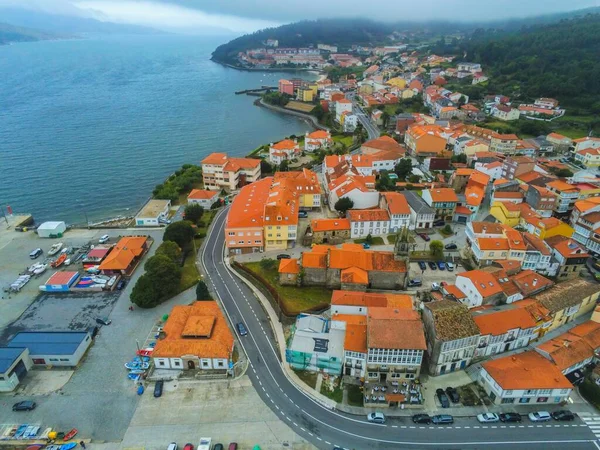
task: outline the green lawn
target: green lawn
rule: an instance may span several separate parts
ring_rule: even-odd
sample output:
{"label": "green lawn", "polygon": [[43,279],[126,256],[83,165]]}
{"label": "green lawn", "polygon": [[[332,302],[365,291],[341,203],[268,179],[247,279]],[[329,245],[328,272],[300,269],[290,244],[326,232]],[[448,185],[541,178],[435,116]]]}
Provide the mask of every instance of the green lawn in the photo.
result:
{"label": "green lawn", "polygon": [[348,404],[352,406],[358,406],[363,407],[363,392],[359,386],[353,385],[347,385],[348,397]]}
{"label": "green lawn", "polygon": [[281,297],[285,310],[291,315],[296,315],[300,313],[322,305],[329,305],[331,300],[332,290],[322,287],[313,286],[309,287],[283,286],[279,285],[278,260],[272,269],[264,269],[259,262],[251,262],[243,264],[245,267],[264,278],[278,293]]}
{"label": "green lawn", "polygon": [[[385,245],[385,243],[382,237],[378,236],[374,236],[376,237],[372,237],[371,244],[372,245]],[[353,243],[362,244],[366,242],[366,238],[363,238],[359,239],[355,239]]]}
{"label": "green lawn", "polygon": [[320,393],[333,400],[337,402],[337,403],[341,403],[343,399],[343,389],[341,389],[339,385],[332,390],[329,389],[327,381],[323,381]]}
{"label": "green lawn", "polygon": [[181,292],[195,285],[199,278],[199,274],[197,268],[195,264],[195,255],[192,250],[187,256],[183,265],[179,291]]}
{"label": "green lawn", "polygon": [[387,236],[387,240],[389,244],[395,244],[397,239],[397,234],[391,234]]}
{"label": "green lawn", "polygon": [[317,377],[317,373],[307,371],[295,370],[294,368],[294,371],[299,378],[306,384],[310,387],[314,389],[316,386]]}
{"label": "green lawn", "polygon": [[335,142],[339,142],[344,144],[348,147],[350,147],[353,143],[353,136],[351,135],[335,134],[331,137],[334,141]]}

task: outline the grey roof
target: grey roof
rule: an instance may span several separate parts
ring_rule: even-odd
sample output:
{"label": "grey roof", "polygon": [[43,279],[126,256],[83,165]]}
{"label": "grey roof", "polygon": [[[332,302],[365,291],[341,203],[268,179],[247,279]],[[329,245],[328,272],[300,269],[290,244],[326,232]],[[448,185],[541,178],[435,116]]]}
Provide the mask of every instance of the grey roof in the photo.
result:
{"label": "grey roof", "polygon": [[401,191],[400,194],[404,195],[411,209],[417,214],[421,214],[426,215],[431,214],[435,214],[435,210],[428,205],[422,198],[412,191]]}
{"label": "grey roof", "polygon": [[467,142],[473,140],[473,138],[469,136],[462,136],[455,140],[458,142]]}
{"label": "grey roof", "polygon": [[20,356],[27,348],[21,347],[0,347],[0,373],[5,373],[10,367]]}
{"label": "grey roof", "polygon": [[88,332],[74,331],[65,331],[63,332],[21,332],[8,342],[7,347],[25,347],[29,349],[31,355],[72,355],[89,334]]}
{"label": "grey roof", "polygon": [[414,116],[410,113],[400,113],[396,115],[396,119],[414,119]]}

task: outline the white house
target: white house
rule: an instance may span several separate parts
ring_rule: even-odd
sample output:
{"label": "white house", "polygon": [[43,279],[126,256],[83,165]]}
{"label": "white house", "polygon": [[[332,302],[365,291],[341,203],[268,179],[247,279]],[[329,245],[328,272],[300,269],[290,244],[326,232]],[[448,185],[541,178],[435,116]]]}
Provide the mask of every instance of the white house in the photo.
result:
{"label": "white house", "polygon": [[64,331],[30,332],[18,332],[8,343],[7,346],[13,348],[27,348],[33,365],[44,366],[52,366],[73,367],[77,366],[92,342],[91,332],[87,331]]}
{"label": "white house", "polygon": [[418,229],[428,229],[433,228],[433,224],[435,219],[435,210],[431,207],[419,196],[412,191],[401,191],[400,195],[404,196],[410,208],[409,229],[413,230]]}
{"label": "white house", "polygon": [[497,119],[505,121],[509,121],[518,120],[520,116],[519,110],[515,108],[511,108],[510,106],[499,104],[495,104],[491,109],[490,114]]}
{"label": "white house", "polygon": [[135,221],[136,226],[160,226],[160,224],[166,221],[168,217],[171,204],[171,200],[166,200],[150,199],[136,216]]}
{"label": "white house", "polygon": [[284,161],[288,161],[293,159],[299,156],[301,152],[297,139],[292,140],[290,139],[286,139],[275,143],[276,144],[271,143],[269,149],[269,161],[273,164],[279,165]]}
{"label": "white house", "polygon": [[390,218],[388,212],[383,209],[369,209],[367,210],[350,210],[346,213],[351,225],[351,238],[358,238],[365,237],[370,234],[373,236],[384,235],[388,234],[390,227]]}
{"label": "white house", "polygon": [[573,388],[571,382],[565,377],[557,366],[535,351],[529,351],[484,362],[480,370],[478,381],[495,405],[506,404],[529,404],[533,405],[546,404],[559,404],[567,400]]}
{"label": "white house", "polygon": [[304,147],[305,151],[311,152],[322,148],[326,148],[330,146],[333,141],[330,132],[326,130],[317,130],[311,133],[306,132],[305,136]]}
{"label": "white house", "polygon": [[536,323],[529,311],[524,308],[509,308],[500,310],[487,310],[475,312],[473,314],[474,321],[480,329],[481,333],[474,357],[485,357],[525,347],[529,344],[530,340],[537,337],[535,331],[536,327]]}
{"label": "white house", "polygon": [[472,270],[458,274],[456,278],[456,285],[467,297],[461,301],[468,307],[471,308],[487,304],[496,304],[498,299],[504,298],[503,290],[501,286],[491,273],[480,270]]}
{"label": "white house", "polygon": [[410,207],[405,197],[399,193],[395,192],[382,192],[380,199],[380,207],[388,211],[390,218],[390,225],[389,232],[393,232],[395,233],[404,228],[410,228],[410,220],[411,212]]}
{"label": "white house", "polygon": [[372,208],[378,205],[379,199],[379,193],[375,189],[375,182],[374,177],[365,177],[348,175],[344,175],[332,181],[328,186],[329,194],[329,207],[333,210],[336,202],[341,198],[348,198],[352,200],[354,205],[352,209],[363,209]]}
{"label": "white house", "polygon": [[343,125],[344,129],[344,132],[348,132],[346,133],[352,132],[356,129],[358,122],[358,116],[354,114],[348,113],[345,116]]}
{"label": "white house", "polygon": [[202,190],[198,189],[193,189],[190,193],[187,198],[189,204],[197,204],[201,206],[205,209],[210,209],[219,199],[219,191]]}
{"label": "white house", "polygon": [[486,163],[476,162],[474,168],[476,170],[486,174],[486,175],[490,176],[492,182],[502,177],[502,170],[503,166],[501,162],[495,161],[496,162]]}
{"label": "white house", "polygon": [[346,98],[342,98],[344,99],[337,100],[335,104],[335,108],[336,120],[338,123],[342,123],[342,115],[345,113],[352,114],[352,107],[353,109],[352,101]]}

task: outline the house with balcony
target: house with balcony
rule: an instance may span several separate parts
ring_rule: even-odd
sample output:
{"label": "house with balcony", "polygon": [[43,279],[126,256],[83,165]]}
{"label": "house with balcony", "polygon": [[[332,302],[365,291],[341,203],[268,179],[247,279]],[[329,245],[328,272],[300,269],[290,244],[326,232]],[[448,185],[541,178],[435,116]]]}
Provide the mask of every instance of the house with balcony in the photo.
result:
{"label": "house with balcony", "polygon": [[558,216],[566,216],[570,214],[573,208],[575,203],[579,198],[579,189],[574,185],[565,182],[561,180],[556,180],[546,184],[546,187],[555,194],[557,195],[557,200],[554,211],[554,214]]}
{"label": "house with balcony", "polygon": [[592,253],[596,254],[600,254],[600,197],[592,197],[585,199],[576,201],[574,205],[570,220],[570,224],[574,228],[573,239],[580,243]]}
{"label": "house with balcony", "polygon": [[495,308],[476,311],[472,313],[475,322],[480,330],[481,334],[475,353],[474,358],[481,358],[491,356],[505,352],[519,349],[528,346],[530,341],[536,337],[535,330],[537,323],[527,310],[523,308],[505,308]]}
{"label": "house with balcony", "polygon": [[269,161],[273,164],[278,165],[285,161],[289,161],[300,156],[301,150],[297,140],[286,139],[275,143],[271,143],[269,147]]}
{"label": "house with balcony", "polygon": [[498,405],[511,404],[559,404],[567,400],[573,388],[571,383],[553,363],[533,350],[488,361],[482,363],[478,379],[478,383],[482,386],[494,404]]}
{"label": "house with balcony", "polygon": [[431,207],[418,195],[413,191],[403,191],[398,193],[405,198],[410,208],[410,217],[409,228],[410,230],[431,229],[435,220],[436,211]]}
{"label": "house with balcony", "polygon": [[431,376],[441,375],[464,369],[469,366],[475,354],[481,333],[469,311],[466,306],[451,300],[440,300],[424,304],[422,316],[427,343],[428,361],[428,371]]}
{"label": "house with balcony", "polygon": [[500,285],[491,273],[481,270],[473,270],[460,273],[457,275],[455,284],[458,289],[465,294],[466,298],[460,302],[470,308],[486,305],[496,305],[504,302],[505,296]]}
{"label": "house with balcony", "polygon": [[379,206],[388,212],[390,219],[390,223],[388,231],[391,233],[395,233],[404,228],[410,228],[410,218],[411,212],[410,207],[405,197],[399,193],[395,192],[382,192],[380,198]]}
{"label": "house with balcony", "polygon": [[552,259],[552,248],[542,239],[528,232],[524,232],[522,235],[526,244],[525,256],[522,262],[522,266],[523,270],[534,270],[541,274],[551,276],[555,276],[558,271],[559,264]]}
{"label": "house with balcony", "polygon": [[229,157],[226,153],[212,153],[201,161],[203,181],[205,188],[211,190],[219,190],[224,189],[232,191],[259,180],[261,176],[260,161],[259,159]]}
{"label": "house with balcony", "polygon": [[452,221],[459,200],[454,190],[450,188],[437,188],[433,189],[427,189],[422,192],[422,199],[431,207],[435,210],[435,215],[436,219],[441,219],[447,221]]}
{"label": "house with balcony", "polygon": [[375,236],[386,235],[390,229],[390,216],[386,209],[367,209],[365,210],[348,210],[346,214],[347,219],[350,221],[351,229],[351,238],[353,239],[365,237],[369,235]]}
{"label": "house with balcony", "polygon": [[328,148],[333,142],[330,132],[326,130],[317,130],[311,133],[306,132],[305,137],[304,146],[304,150],[310,152],[321,149]]}
{"label": "house with balcony", "polygon": [[525,195],[525,201],[541,218],[550,218],[556,206],[558,195],[546,188],[534,185],[530,185]]}
{"label": "house with balcony", "polygon": [[571,279],[579,277],[581,272],[586,272],[586,262],[590,255],[584,247],[573,239],[562,236],[556,236],[546,239],[546,242],[552,250],[552,256],[558,263],[559,267],[556,274],[559,280],[564,280]]}

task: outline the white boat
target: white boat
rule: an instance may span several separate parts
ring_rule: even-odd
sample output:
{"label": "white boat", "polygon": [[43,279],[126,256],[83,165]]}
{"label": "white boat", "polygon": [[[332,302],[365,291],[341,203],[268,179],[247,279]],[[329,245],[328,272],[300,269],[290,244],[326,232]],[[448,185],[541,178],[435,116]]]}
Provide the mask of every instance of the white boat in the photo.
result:
{"label": "white boat", "polygon": [[47,439],[49,434],[52,430],[52,428],[45,428],[40,437],[40,439]]}
{"label": "white boat", "polygon": [[49,250],[48,253],[48,255],[52,256],[56,254],[62,249],[64,243],[60,242],[59,243],[53,244]]}
{"label": "white boat", "polygon": [[71,259],[69,258],[67,258],[64,263],[64,265],[69,266],[71,263]]}

